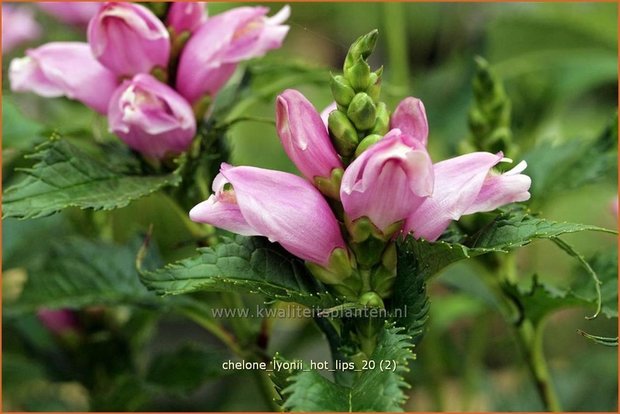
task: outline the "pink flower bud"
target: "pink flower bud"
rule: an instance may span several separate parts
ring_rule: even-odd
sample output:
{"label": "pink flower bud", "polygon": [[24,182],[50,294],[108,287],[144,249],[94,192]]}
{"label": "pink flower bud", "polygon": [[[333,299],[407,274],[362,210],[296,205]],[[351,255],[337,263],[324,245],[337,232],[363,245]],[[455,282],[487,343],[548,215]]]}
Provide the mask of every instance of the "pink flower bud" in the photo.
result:
{"label": "pink flower bud", "polygon": [[422,237],[430,241],[436,241],[453,219],[457,220],[463,215],[493,210],[508,203],[528,200],[530,196],[528,191],[532,180],[527,176],[520,173],[527,167],[524,160],[511,170],[501,174],[496,173],[490,170],[504,158],[501,152],[497,155],[485,152],[475,152],[440,162],[434,165],[435,183],[433,195],[425,200],[407,219],[404,228],[405,232],[412,232],[416,238]]}
{"label": "pink flower bud", "polygon": [[71,1],[73,2],[41,2],[36,4],[47,13],[55,17],[60,21],[70,24],[82,26],[86,26],[90,20],[99,10],[103,3],[96,2]]}
{"label": "pink flower bud", "polygon": [[426,146],[427,142],[429,129],[425,109],[421,100],[412,97],[408,97],[401,101],[394,112],[391,118],[390,127],[399,129],[405,134],[410,136]]}
{"label": "pink flower bud", "polygon": [[202,24],[207,20],[207,15],[204,2],[175,2],[171,4],[166,17],[166,22],[168,26],[173,28],[176,34],[179,34],[186,31],[193,32]]}
{"label": "pink flower bud", "polygon": [[15,7],[10,5],[2,4],[2,54],[8,53],[16,47],[25,42],[36,39],[40,36],[40,27],[34,18],[31,10],[24,7]]}
{"label": "pink flower bud", "polygon": [[110,101],[108,113],[110,131],[117,135],[132,148],[150,157],[162,158],[167,154],[176,154],[184,151],[189,147],[196,131],[196,124],[192,108],[182,97],[171,88],[147,74],[139,74],[130,80],[126,80],[114,93]]}
{"label": "pink flower bud", "polygon": [[288,89],[277,97],[276,108],[276,127],[283,146],[287,154],[306,178],[313,183],[315,177],[324,177],[329,178],[333,169],[343,167],[333,146],[324,123],[312,104],[297,90]]}
{"label": "pink flower bud", "polygon": [[214,96],[233,74],[238,62],[252,58],[263,56],[267,51],[280,47],[285,36],[288,31],[288,26],[280,25],[289,16],[289,9],[287,5],[277,14],[270,18],[264,17],[269,9],[262,7],[240,7],[209,18],[190,38],[181,54],[176,82],[176,86],[180,93],[193,104],[206,95]]}
{"label": "pink flower bud", "polygon": [[424,146],[417,140],[397,129],[393,129],[381,140],[368,148],[346,169],[343,177],[340,194],[345,212],[351,220],[366,216],[382,231],[386,230],[389,226],[403,219],[433,191],[433,170],[431,160]]}
{"label": "pink flower bud", "polygon": [[37,317],[46,328],[54,334],[59,335],[70,331],[77,330],[79,326],[78,320],[74,312],[74,311],[66,309],[53,310],[47,309],[42,309],[37,312]]}
{"label": "pink flower bud", "polygon": [[9,78],[12,90],[20,92],[32,92],[45,97],[56,97],[65,96],[69,98],[78,100],[100,113],[106,113],[110,98],[117,86],[118,82],[115,75],[100,64],[92,55],[89,45],[85,43],[75,42],[53,42],[27,51],[25,57],[13,59],[10,64],[9,71]]}
{"label": "pink flower bud", "polygon": [[260,235],[268,237],[271,242],[278,242],[288,251],[300,258],[327,267],[332,252],[338,248],[345,248],[339,225],[332,211],[320,193],[304,179],[292,174],[253,167],[233,167],[223,164],[220,173],[213,182],[214,194],[207,200],[194,207],[190,212],[190,218],[195,221],[210,224],[227,230],[246,235]]}
{"label": "pink flower bud", "polygon": [[118,75],[133,75],[139,73],[148,73],[155,67],[167,68],[170,52],[170,42],[169,35],[163,23],[149,10],[143,6],[132,3],[117,3],[111,2],[104,4],[96,15],[91,20],[88,27],[88,39],[94,55],[100,62]]}

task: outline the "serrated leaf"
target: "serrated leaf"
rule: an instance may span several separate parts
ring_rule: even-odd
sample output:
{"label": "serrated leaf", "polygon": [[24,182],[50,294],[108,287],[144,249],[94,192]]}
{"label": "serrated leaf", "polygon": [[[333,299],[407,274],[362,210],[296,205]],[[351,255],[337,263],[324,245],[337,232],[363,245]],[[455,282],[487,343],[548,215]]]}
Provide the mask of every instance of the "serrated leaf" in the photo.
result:
{"label": "serrated leaf", "polygon": [[464,238],[461,243],[442,241],[432,243],[424,240],[419,240],[409,237],[400,243],[400,249],[406,249],[419,262],[416,266],[417,275],[426,279],[431,277],[447,266],[457,261],[493,252],[504,253],[528,244],[536,239],[549,239],[565,234],[586,231],[597,231],[615,234],[615,231],[591,225],[552,221],[536,217],[519,210],[505,211],[499,215],[490,223],[474,235]]}
{"label": "serrated leaf", "polygon": [[142,282],[150,289],[161,295],[174,295],[202,290],[207,291],[243,291],[263,294],[270,299],[296,302],[309,306],[331,307],[337,304],[336,300],[309,274],[303,262],[275,244],[267,242],[266,238],[237,236],[233,239],[228,239],[211,248],[201,248],[196,256],[176,262],[156,271],[144,272],[141,276]]}
{"label": "serrated leaf", "polygon": [[599,136],[596,140],[588,141],[573,140],[556,145],[544,144],[537,147],[524,156],[528,163],[528,174],[532,179],[532,199],[538,202],[560,192],[578,188],[584,185],[594,183],[605,178],[611,179],[616,177],[618,148],[617,143],[618,120],[616,115],[610,124]]}
{"label": "serrated leaf", "polygon": [[39,267],[30,271],[22,293],[14,303],[7,304],[4,311],[6,315],[10,315],[34,311],[40,308],[77,308],[93,305],[159,303],[160,299],[151,293],[140,283],[135,266],[135,256],[139,246],[122,246],[109,244],[78,237],[72,237],[52,241],[48,257]]}
{"label": "serrated leaf", "polygon": [[133,200],[149,194],[165,186],[176,185],[181,181],[178,172],[166,175],[150,176],[128,174],[116,165],[98,160],[64,140],[50,140],[39,146],[36,153],[28,156],[38,162],[34,167],[22,170],[27,176],[21,181],[6,190],[3,195],[3,217],[34,218],[46,216],[68,207],[90,208],[98,210],[109,210],[126,206]]}
{"label": "serrated leaf", "polygon": [[[300,371],[287,378],[288,386],[280,391],[284,399],[283,408],[289,411],[332,411],[349,412],[372,411],[402,411],[401,407],[406,399],[403,389],[408,386],[402,377],[403,372],[408,371],[408,362],[413,358],[411,337],[402,333],[403,329],[386,324],[378,337],[377,346],[372,356],[371,360],[375,362],[374,368],[363,370],[355,380],[351,387],[335,384],[315,371],[309,370]],[[381,369],[381,364],[387,361],[395,361],[394,369]],[[277,379],[276,386],[282,387],[283,379],[280,375]]]}
{"label": "serrated leaf", "polygon": [[[598,276],[601,282],[600,291],[601,289],[602,305],[601,312],[609,318],[618,318],[618,252],[614,249],[607,252],[600,252],[588,259],[588,263]],[[583,268],[578,268],[578,275],[579,277],[576,282],[571,288],[575,295],[587,302],[594,303],[596,299],[596,290],[587,274]]]}

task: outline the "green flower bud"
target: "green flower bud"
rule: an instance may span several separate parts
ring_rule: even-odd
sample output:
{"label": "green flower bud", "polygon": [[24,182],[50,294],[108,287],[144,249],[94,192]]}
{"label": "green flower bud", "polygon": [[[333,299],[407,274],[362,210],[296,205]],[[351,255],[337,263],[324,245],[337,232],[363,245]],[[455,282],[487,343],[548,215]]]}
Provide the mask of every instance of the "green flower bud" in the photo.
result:
{"label": "green flower bud", "polygon": [[348,108],[347,113],[348,118],[350,119],[358,130],[366,130],[370,129],[375,125],[376,119],[377,109],[371,97],[367,93],[361,92],[355,95]]}
{"label": "green flower bud", "polygon": [[376,103],[380,99],[381,86],[383,66],[376,71],[371,73],[369,78],[370,80],[370,84],[366,91]]}
{"label": "green flower bud", "polygon": [[351,238],[350,246],[356,256],[358,264],[362,267],[371,268],[382,262],[384,252],[390,241],[392,235],[402,227],[403,221],[397,222],[387,228],[385,234],[380,230],[366,217],[362,217],[353,221],[345,217],[345,226]]}
{"label": "green flower bud", "polygon": [[343,70],[345,72],[361,58],[363,60],[367,59],[374,50],[378,36],[378,31],[376,29],[360,37],[351,45],[345,59]]}
{"label": "green flower bud", "polygon": [[355,157],[359,157],[366,149],[375,143],[382,139],[383,136],[378,134],[373,134],[365,137],[359,144],[355,152]]}
{"label": "green flower bud", "polygon": [[382,136],[386,134],[389,130],[390,120],[390,114],[385,103],[383,102],[377,103],[376,121],[371,131],[371,134],[377,134]]}
{"label": "green flower bud", "polygon": [[358,303],[362,306],[366,307],[379,308],[384,309],[385,307],[384,302],[378,294],[374,292],[366,292],[359,298]]}
{"label": "green flower bud", "polygon": [[336,102],[343,107],[347,107],[355,95],[355,92],[346,79],[341,75],[332,76],[330,82],[330,86],[332,94]]}
{"label": "green flower bud", "polygon": [[344,76],[348,81],[352,87],[355,91],[365,91],[370,85],[371,79],[371,75],[370,66],[360,57],[357,62],[356,62],[344,71]]}
{"label": "green flower bud", "polygon": [[335,200],[340,200],[340,188],[342,177],[344,172],[342,168],[334,168],[331,173],[331,177],[320,177],[318,176],[314,177],[314,184],[321,193]]}
{"label": "green flower bud", "polygon": [[346,297],[352,299],[356,297],[361,286],[359,280],[354,276],[355,262],[349,257],[349,253],[345,249],[337,248],[331,254],[328,265],[324,267],[315,263],[310,262],[306,262],[306,266],[313,275],[322,282],[330,286],[336,291]]}
{"label": "green flower bud", "polygon": [[357,132],[355,128],[345,113],[339,110],[330,112],[328,119],[328,126],[332,142],[338,153],[344,157],[350,157],[354,152],[358,145],[359,139]]}

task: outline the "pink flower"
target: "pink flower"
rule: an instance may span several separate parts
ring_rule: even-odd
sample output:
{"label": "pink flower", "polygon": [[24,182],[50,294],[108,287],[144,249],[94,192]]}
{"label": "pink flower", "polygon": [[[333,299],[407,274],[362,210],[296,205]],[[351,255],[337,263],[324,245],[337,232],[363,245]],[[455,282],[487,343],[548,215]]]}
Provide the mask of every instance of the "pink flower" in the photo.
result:
{"label": "pink flower", "polygon": [[78,100],[100,113],[106,113],[110,97],[118,85],[116,76],[100,64],[92,55],[90,48],[87,43],[73,42],[52,42],[35,49],[28,50],[25,57],[12,60],[9,69],[9,78],[12,90],[22,92],[32,92],[45,97],[56,97],[65,96],[69,98]]}
{"label": "pink flower", "polygon": [[173,2],[170,6],[166,19],[166,24],[174,29],[175,33],[179,34],[186,31],[193,32],[202,24],[207,20],[207,15],[204,2]]}
{"label": "pink flower", "polygon": [[195,221],[206,223],[234,232],[245,235],[260,235],[268,237],[271,242],[278,242],[288,251],[300,258],[327,267],[332,252],[336,249],[346,247],[336,218],[325,200],[319,192],[303,178],[287,173],[252,167],[232,167],[222,163],[221,172],[213,182],[214,194],[207,200],[194,207],[190,212],[190,218]]}
{"label": "pink flower", "polygon": [[189,147],[196,131],[196,124],[192,109],[184,99],[170,87],[158,81],[149,74],[139,74],[130,80],[126,80],[114,93],[110,101],[108,113],[108,119],[110,131],[116,134],[132,148],[150,157],[163,158],[167,153],[176,154],[184,151]]}
{"label": "pink flower", "polygon": [[418,141],[394,128],[382,140],[371,146],[358,157],[345,171],[342,181],[340,195],[345,212],[352,221],[362,217],[367,217],[383,232],[391,225],[406,218],[411,210],[433,193],[433,170],[431,160],[424,146]]}
{"label": "pink flower", "polygon": [[434,165],[435,184],[432,196],[425,199],[421,205],[408,216],[404,228],[404,232],[412,232],[416,238],[424,238],[430,241],[436,241],[452,220],[458,220],[461,216],[478,212],[491,211],[506,204],[528,200],[530,196],[528,191],[532,180],[527,176],[520,173],[525,169],[527,164],[523,161],[509,171],[502,174],[495,173],[490,169],[503,160],[501,152],[496,155],[485,152],[475,152],[440,162]]}
{"label": "pink flower", "polygon": [[398,105],[391,118],[390,125],[391,128],[398,128],[404,133],[415,139],[426,146],[429,129],[424,106],[421,100],[413,97],[407,97]]}
{"label": "pink flower", "polygon": [[287,5],[277,14],[270,18],[264,17],[269,9],[262,7],[244,7],[236,8],[210,18],[192,35],[181,54],[176,82],[176,86],[180,93],[193,104],[206,95],[214,97],[235,71],[238,62],[252,58],[263,56],[267,51],[280,47],[285,36],[288,31],[288,26],[280,25],[289,15],[289,9]]}
{"label": "pink flower", "polygon": [[283,146],[287,154],[306,178],[313,183],[315,177],[330,177],[333,169],[342,168],[342,164],[332,144],[324,123],[312,104],[297,90],[288,89],[277,97],[276,108],[276,127]]}
{"label": "pink flower", "polygon": [[149,10],[143,6],[132,3],[117,3],[111,2],[104,4],[95,16],[91,20],[88,27],[88,39],[94,55],[100,62],[118,75],[130,76],[139,73],[148,73],[155,67],[167,68],[170,52],[170,42],[169,35],[163,23]]}
{"label": "pink flower", "polygon": [[44,326],[54,334],[59,335],[69,331],[77,330],[79,326],[78,319],[73,311],[66,309],[52,310],[46,309],[42,309],[37,312],[37,316]]}
{"label": "pink flower", "polygon": [[55,17],[59,20],[63,22],[75,25],[86,26],[90,20],[99,10],[103,3],[95,2],[74,1],[72,2],[40,2],[36,4],[47,13]]}
{"label": "pink flower", "polygon": [[40,27],[34,18],[31,10],[24,7],[18,7],[2,4],[2,50],[3,54],[8,53],[16,47],[25,42],[36,39],[40,36]]}

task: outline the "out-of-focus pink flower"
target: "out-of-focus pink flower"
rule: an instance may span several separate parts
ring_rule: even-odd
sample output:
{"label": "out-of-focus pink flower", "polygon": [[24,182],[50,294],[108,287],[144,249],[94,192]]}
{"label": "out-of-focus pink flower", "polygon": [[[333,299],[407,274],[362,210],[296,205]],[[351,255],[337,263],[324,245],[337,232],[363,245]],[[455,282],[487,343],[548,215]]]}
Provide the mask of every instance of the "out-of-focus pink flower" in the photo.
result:
{"label": "out-of-focus pink flower", "polygon": [[90,21],[88,28],[88,39],[94,55],[100,62],[118,75],[129,76],[140,73],[148,73],[155,67],[167,68],[170,55],[170,43],[169,34],[164,25],[152,12],[143,6],[132,3],[117,3],[111,2],[103,5],[98,12]]}
{"label": "out-of-focus pink flower", "polygon": [[124,81],[120,87],[115,91],[110,101],[108,113],[109,130],[117,135],[132,148],[150,157],[162,158],[168,154],[176,154],[184,151],[189,147],[196,131],[196,123],[192,109],[185,99],[170,87],[160,82],[150,75],[146,74],[138,74],[133,79]]}
{"label": "out-of-focus pink flower", "polygon": [[276,127],[283,146],[287,154],[306,178],[313,183],[315,177],[330,177],[333,169],[344,168],[331,142],[326,128],[318,113],[309,101],[297,90],[288,89],[277,97],[276,106]]}
{"label": "out-of-focus pink flower", "polygon": [[342,181],[340,195],[345,212],[352,221],[362,217],[368,217],[381,231],[385,231],[391,225],[406,218],[411,211],[433,193],[433,166],[425,147],[417,140],[403,133],[398,129],[393,129],[381,140],[368,148],[346,169]]}
{"label": "out-of-focus pink flower", "polygon": [[398,128],[404,133],[417,140],[425,146],[427,143],[428,133],[429,129],[425,109],[421,100],[413,97],[407,97],[398,105],[391,118],[390,125],[391,128]]}
{"label": "out-of-focus pink flower", "polygon": [[48,309],[42,309],[37,312],[37,317],[46,328],[56,335],[60,335],[70,331],[78,330],[79,326],[78,320],[74,311],[67,309],[52,310]]}
{"label": "out-of-focus pink flower", "polygon": [[42,2],[36,3],[42,10],[58,19],[60,21],[74,25],[85,26],[89,23],[90,19],[97,13],[103,3],[97,2],[73,1],[71,2]]}
{"label": "out-of-focus pink flower", "polygon": [[288,18],[290,11],[288,5],[270,19],[265,16],[269,9],[262,7],[244,7],[236,8],[209,18],[192,36],[187,43],[181,55],[177,73],[176,86],[180,93],[193,104],[206,95],[214,97],[220,89],[233,74],[238,62],[252,58],[263,56],[267,51],[280,47],[289,27],[281,24]]}
{"label": "out-of-focus pink flower", "polygon": [[24,7],[2,4],[2,50],[3,54],[8,53],[16,47],[25,42],[39,38],[41,30],[34,18],[31,10]]}
{"label": "out-of-focus pink flower", "polygon": [[77,42],[52,42],[34,49],[27,50],[25,57],[13,59],[10,64],[9,71],[9,78],[12,90],[22,92],[32,92],[45,97],[56,97],[65,96],[69,98],[78,100],[100,113],[106,113],[111,95],[118,86],[118,82],[115,75],[100,64],[93,56],[88,44]]}
{"label": "out-of-focus pink flower", "polygon": [[514,202],[526,201],[530,198],[529,189],[532,181],[528,176],[521,174],[527,165],[524,160],[509,171],[499,175],[490,169],[502,161],[503,154],[493,154],[485,152],[475,152],[443,161],[434,165],[435,184],[432,196],[425,199],[421,205],[408,216],[404,228],[404,232],[413,232],[414,237],[435,241],[446,229],[452,220],[457,220],[463,215],[494,210],[500,206]]}
{"label": "out-of-focus pink flower", "polygon": [[173,28],[176,34],[179,34],[186,31],[193,32],[202,24],[207,20],[206,5],[202,2],[175,2],[171,4],[166,17],[166,22],[168,26]]}
{"label": "out-of-focus pink flower", "polygon": [[207,200],[194,207],[190,212],[190,218],[195,221],[209,224],[244,235],[260,235],[268,237],[270,241],[279,243],[287,250],[299,258],[327,267],[332,252],[336,249],[345,247],[338,222],[323,196],[303,178],[287,173],[252,167],[233,167],[223,164],[220,173],[213,182],[214,194]]}

